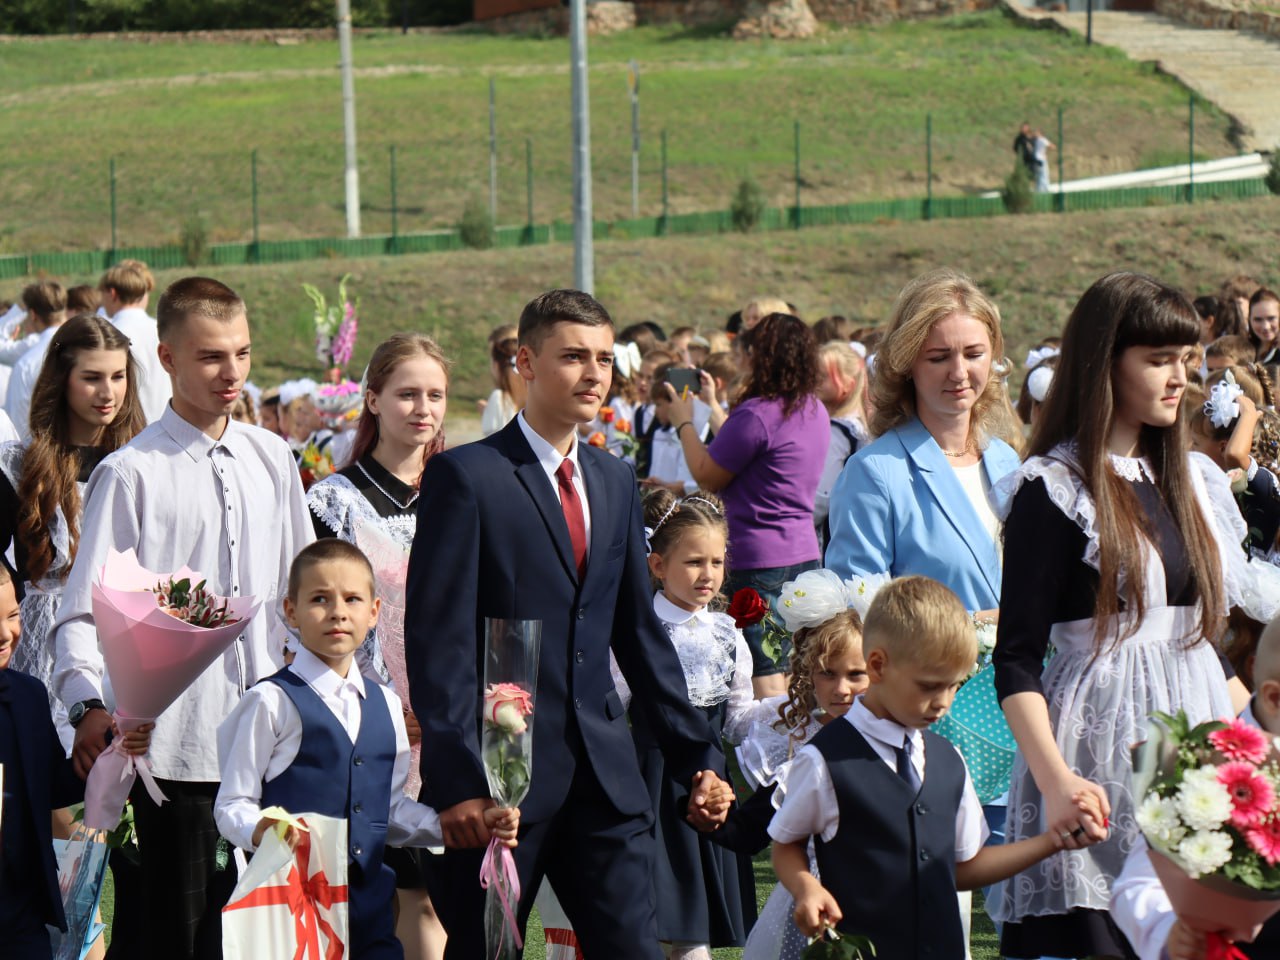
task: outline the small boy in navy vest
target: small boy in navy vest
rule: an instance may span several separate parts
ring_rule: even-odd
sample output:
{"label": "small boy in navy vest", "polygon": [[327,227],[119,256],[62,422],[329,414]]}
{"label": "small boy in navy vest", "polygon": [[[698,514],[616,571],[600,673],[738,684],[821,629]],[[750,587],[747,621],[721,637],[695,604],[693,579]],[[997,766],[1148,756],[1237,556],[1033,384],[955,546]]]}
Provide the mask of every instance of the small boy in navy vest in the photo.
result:
{"label": "small boy in navy vest", "polygon": [[[0,925],[4,938],[3,956],[17,960],[49,960],[53,954],[46,924],[65,930],[66,925],[51,837],[51,812],[83,799],[84,783],[77,777],[59,739],[52,720],[46,688],[38,679],[7,668],[21,636],[20,608],[11,572],[0,562],[0,764],[3,780],[3,807],[0,822]],[[139,755],[146,753],[154,724],[121,736],[126,751]]]}
{"label": "small boy in navy vest", "polygon": [[[213,812],[221,834],[244,849],[254,850],[274,821],[261,815],[264,807],[277,805],[293,813],[314,813],[348,820],[349,956],[354,960],[400,960],[404,952],[394,933],[395,874],[382,860],[386,845],[429,847],[443,843],[437,811],[403,795],[410,757],[401,701],[391,689],[365,681],[353,665],[354,653],[377,620],[379,602],[374,595],[374,577],[368,559],[351,543],[331,538],[319,540],[300,551],[291,567],[284,613],[303,644],[290,665],[251,689],[219,729],[219,751],[222,780]],[[519,810],[494,808],[485,812],[486,827],[514,847]],[[290,827],[285,840],[296,846],[297,833]]]}
{"label": "small boy in navy vest", "polygon": [[[927,729],[944,715],[978,657],[974,623],[958,598],[941,583],[914,575],[892,581],[878,592],[864,620],[864,650],[871,685],[843,718],[832,721],[798,752],[784,785],[785,798],[769,829],[777,877],[796,900],[795,919],[800,930],[810,937],[829,927],[870,938],[881,958],[958,958],[966,955],[956,890],[971,890],[1007,878],[1063,848],[1063,838],[1052,832],[1013,844],[984,847],[989,831],[965,764],[952,745]],[[1104,821],[1091,794],[1074,798],[1082,811]],[[808,843],[814,837],[820,880],[809,872]]]}

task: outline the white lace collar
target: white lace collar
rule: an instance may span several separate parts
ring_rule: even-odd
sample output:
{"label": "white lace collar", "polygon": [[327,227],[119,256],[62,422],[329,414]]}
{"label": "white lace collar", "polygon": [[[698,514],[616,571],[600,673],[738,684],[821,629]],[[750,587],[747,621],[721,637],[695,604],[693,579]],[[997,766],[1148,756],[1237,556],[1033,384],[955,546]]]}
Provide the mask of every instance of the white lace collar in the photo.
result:
{"label": "white lace collar", "polygon": [[693,620],[703,624],[709,624],[714,622],[714,614],[705,607],[693,612],[685,610],[669,600],[663,592],[659,591],[654,596],[654,610],[664,622],[677,625],[686,623]]}
{"label": "white lace collar", "polygon": [[[1154,483],[1158,481],[1149,460],[1145,457],[1127,457],[1112,453],[1110,457],[1112,469],[1123,479],[1130,482],[1141,482],[1145,480]],[[1075,447],[1072,443],[1069,449],[1075,460]]]}

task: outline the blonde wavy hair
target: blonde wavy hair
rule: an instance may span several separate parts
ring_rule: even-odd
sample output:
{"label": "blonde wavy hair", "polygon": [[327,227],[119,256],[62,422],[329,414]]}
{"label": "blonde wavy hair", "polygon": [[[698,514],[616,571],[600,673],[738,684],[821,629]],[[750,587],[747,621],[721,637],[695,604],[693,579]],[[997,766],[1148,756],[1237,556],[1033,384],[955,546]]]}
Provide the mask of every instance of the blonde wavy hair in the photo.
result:
{"label": "blonde wavy hair", "polygon": [[958,312],[972,316],[986,327],[991,340],[992,370],[985,387],[972,408],[971,429],[981,447],[994,436],[1011,443],[1016,449],[1021,443],[1020,431],[1015,430],[1004,380],[1004,344],[998,307],[965,274],[944,268],[921,275],[907,284],[899,294],[889,323],[876,355],[871,386],[872,405],[875,411],[870,426],[871,435],[877,437],[917,417],[915,388],[910,374],[933,327],[940,321]]}

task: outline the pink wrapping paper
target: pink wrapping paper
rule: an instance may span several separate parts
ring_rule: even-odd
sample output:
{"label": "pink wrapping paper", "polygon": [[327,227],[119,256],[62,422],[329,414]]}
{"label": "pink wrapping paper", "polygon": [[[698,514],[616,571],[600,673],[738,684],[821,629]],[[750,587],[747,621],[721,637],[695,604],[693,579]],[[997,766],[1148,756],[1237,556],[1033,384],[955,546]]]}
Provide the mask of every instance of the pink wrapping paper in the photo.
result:
{"label": "pink wrapping paper", "polygon": [[[111,550],[92,588],[92,610],[100,645],[116,701],[115,722],[125,732],[158,718],[243,632],[261,604],[254,597],[228,598],[228,611],[238,621],[218,628],[198,627],[178,620],[161,611],[151,588],[171,575],[146,570],[139,563],[133,550],[121,553]],[[164,799],[153,780],[146,758],[133,758],[114,743],[96,759],[86,784],[85,824],[92,829],[113,829],[117,824],[135,778],[141,776],[153,800],[159,804]],[[204,577],[185,567],[171,574],[176,578],[188,577],[196,584]]]}

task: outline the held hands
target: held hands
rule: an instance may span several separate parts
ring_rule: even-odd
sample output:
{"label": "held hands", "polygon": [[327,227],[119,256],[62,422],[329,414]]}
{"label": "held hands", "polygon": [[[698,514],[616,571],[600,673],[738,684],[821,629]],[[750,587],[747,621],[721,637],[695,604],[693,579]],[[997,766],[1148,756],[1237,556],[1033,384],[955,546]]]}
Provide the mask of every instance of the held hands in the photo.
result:
{"label": "held hands", "polygon": [[719,778],[715,772],[703,770],[697,773],[693,778],[691,795],[689,799],[687,821],[701,832],[712,832],[724,823],[735,796],[732,787]]}
{"label": "held hands", "polygon": [[85,714],[76,728],[72,753],[73,767],[76,775],[83,779],[87,779],[89,772],[97,758],[108,746],[107,734],[114,726],[111,715],[104,709],[92,709]]}
{"label": "held hands", "polygon": [[403,715],[406,731],[408,741],[411,747],[415,746],[421,742],[422,738],[422,733],[420,725],[411,709],[406,706],[403,709]]}
{"label": "held hands", "polygon": [[301,833],[295,826],[271,817],[262,817],[258,822],[253,833],[252,840],[255,849],[259,847],[268,829],[274,829],[278,826],[283,826],[282,838],[291,851],[296,851],[301,838]]}
{"label": "held hands", "polygon": [[1165,947],[1165,952],[1170,960],[1206,960],[1208,953],[1208,946],[1206,934],[1193,928],[1179,918],[1171,929]]}
{"label": "held hands", "polygon": [[1055,788],[1044,793],[1045,818],[1049,826],[1048,833],[1053,835],[1057,849],[1078,850],[1105,840],[1109,834],[1110,804],[1101,786],[1071,773]]}
{"label": "held hands", "polygon": [[483,818],[486,828],[508,848],[516,848],[520,814],[519,808],[506,808],[494,806],[484,810]]}
{"label": "held hands", "polygon": [[842,918],[842,913],[838,904],[829,891],[818,883],[806,884],[805,890],[796,900],[793,918],[800,931],[807,937],[815,937],[827,928],[835,926]]}
{"label": "held hands", "polygon": [[113,722],[112,727],[114,740],[120,743],[121,747],[125,752],[134,756],[141,756],[146,754],[150,746],[151,733],[155,727],[155,721],[144,724],[134,731],[123,732]]}
{"label": "held hands", "polygon": [[461,802],[440,812],[440,820],[445,846],[451,848],[483,848],[489,843],[491,832],[489,810],[497,808],[496,801],[487,797],[480,797]]}

